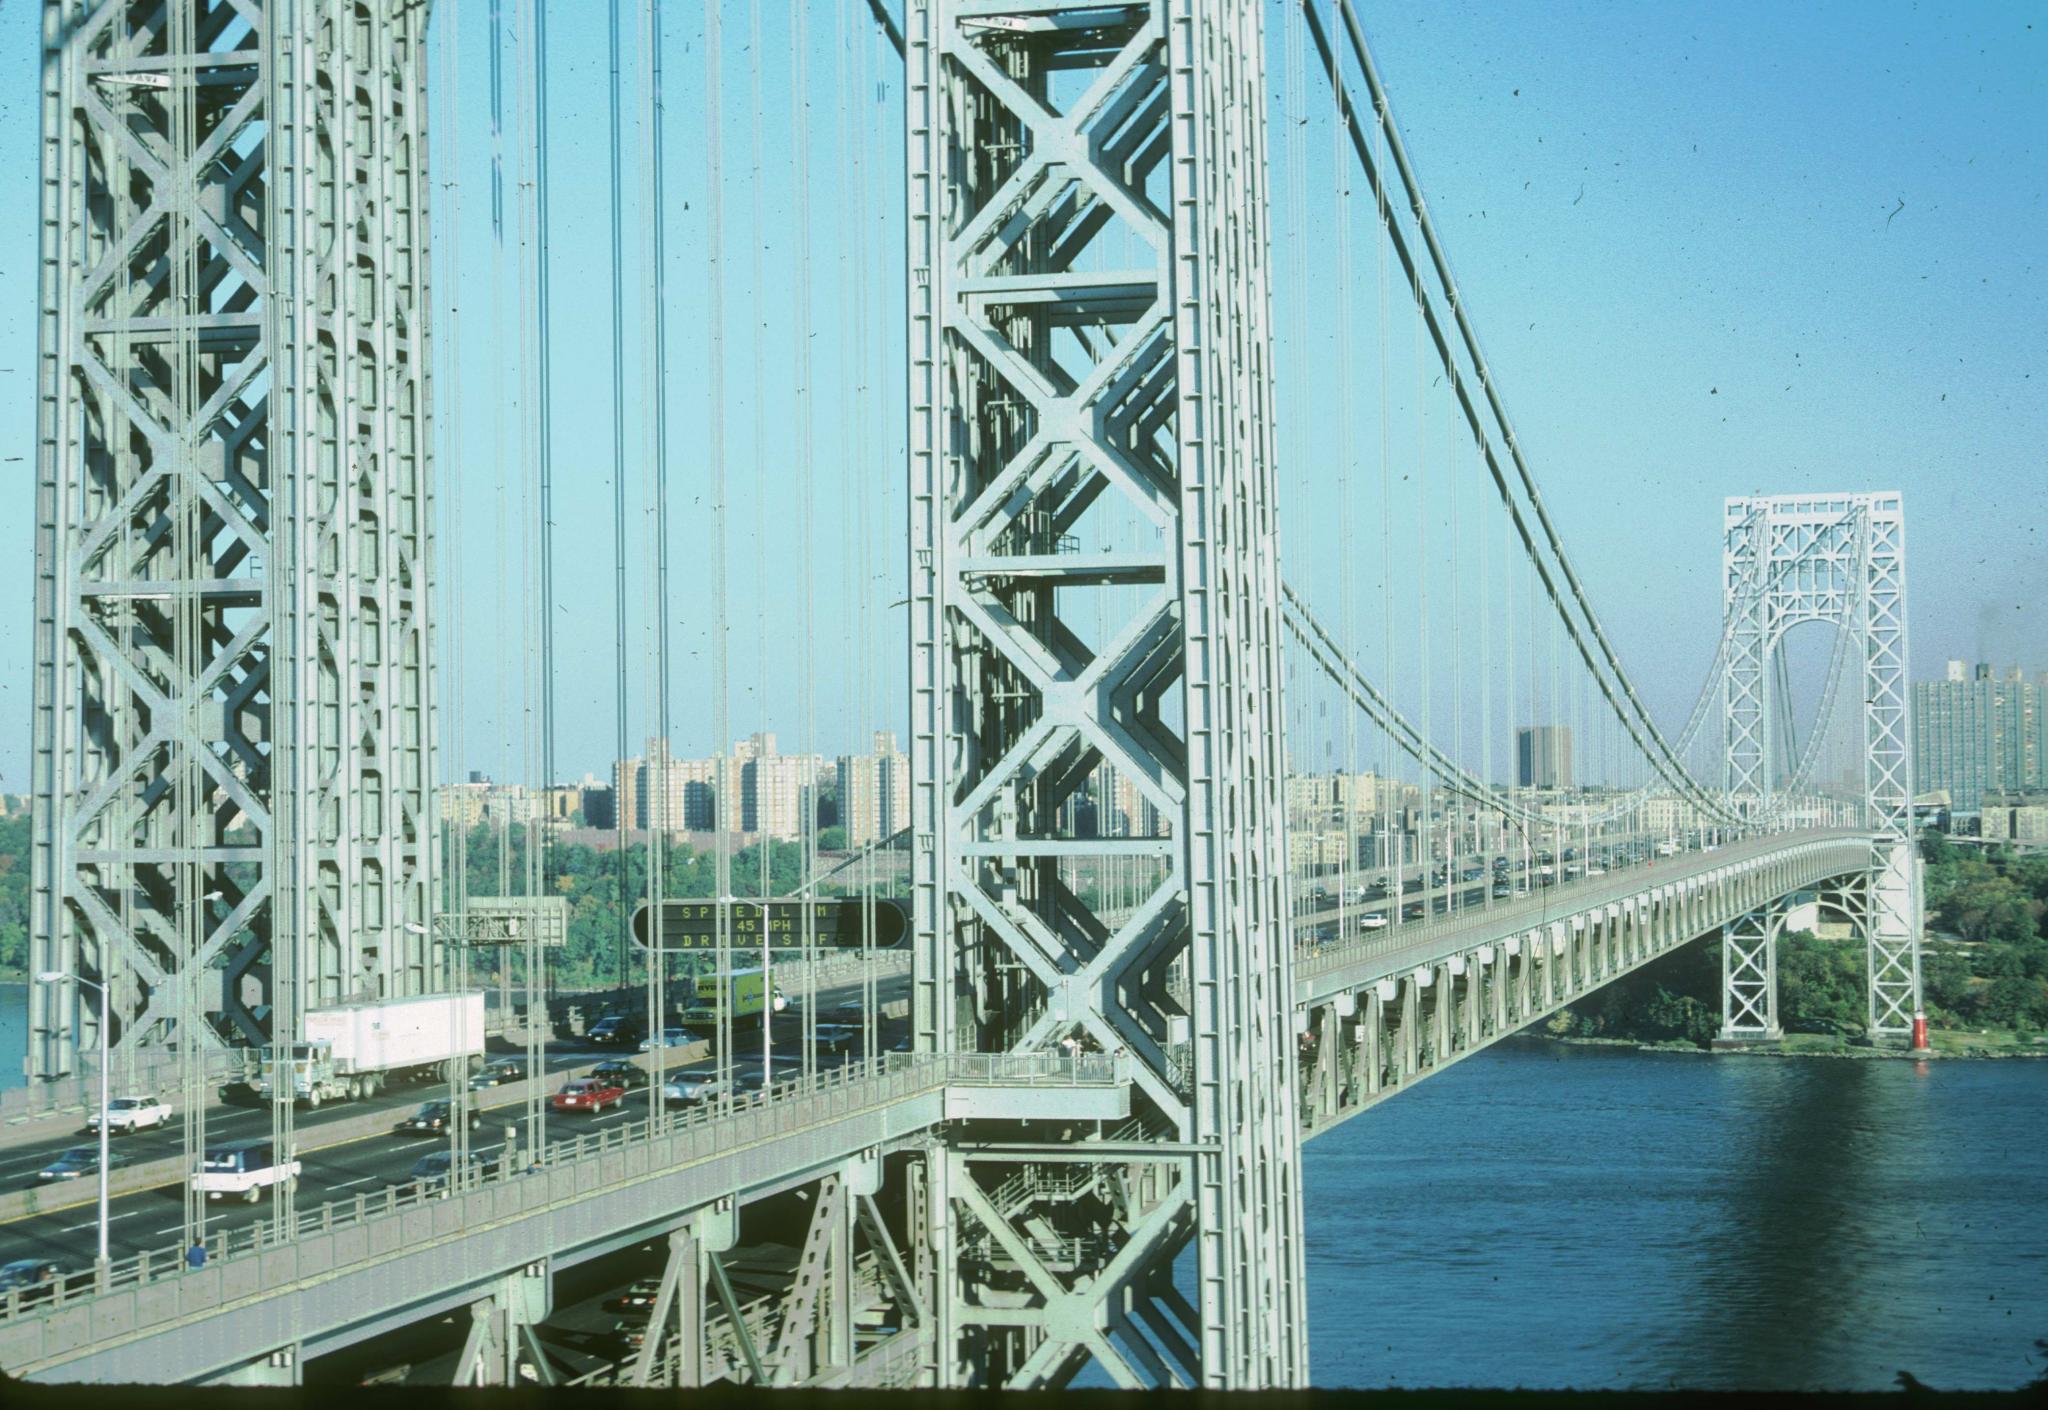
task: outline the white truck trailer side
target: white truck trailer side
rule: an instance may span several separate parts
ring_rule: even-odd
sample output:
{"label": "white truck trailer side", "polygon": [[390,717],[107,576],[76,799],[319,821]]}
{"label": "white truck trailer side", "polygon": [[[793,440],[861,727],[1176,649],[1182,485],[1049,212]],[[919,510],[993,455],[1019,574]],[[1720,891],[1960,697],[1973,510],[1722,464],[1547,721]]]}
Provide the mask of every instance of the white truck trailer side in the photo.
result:
{"label": "white truck trailer side", "polygon": [[[304,1019],[305,1042],[294,1047],[292,1082],[295,1098],[316,1106],[327,1100],[367,1098],[386,1085],[439,1075],[442,1063],[481,1054],[484,1042],[484,999],[481,992],[355,1003],[308,1011]],[[258,1091],[269,1096],[272,1080],[268,1062]]]}

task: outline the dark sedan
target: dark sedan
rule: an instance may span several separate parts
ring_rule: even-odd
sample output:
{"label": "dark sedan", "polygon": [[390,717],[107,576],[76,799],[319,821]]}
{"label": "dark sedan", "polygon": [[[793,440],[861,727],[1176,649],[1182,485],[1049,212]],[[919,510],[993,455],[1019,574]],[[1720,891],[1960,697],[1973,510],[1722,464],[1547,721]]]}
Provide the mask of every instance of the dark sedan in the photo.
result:
{"label": "dark sedan", "polygon": [[[433,1100],[425,1103],[411,1115],[396,1123],[393,1129],[396,1134],[433,1134],[450,1130],[454,1122],[453,1106],[448,1100]],[[473,1110],[469,1114],[468,1123],[471,1130],[478,1129],[481,1123],[480,1115]]]}
{"label": "dark sedan", "polygon": [[649,1073],[643,1068],[634,1063],[623,1061],[613,1061],[599,1064],[590,1071],[590,1076],[609,1085],[618,1086],[629,1092],[647,1087],[650,1083]]}
{"label": "dark sedan", "polygon": [[53,1290],[60,1271],[56,1262],[38,1259],[25,1259],[12,1261],[0,1266],[0,1295],[10,1295],[25,1303],[49,1296]]}
{"label": "dark sedan", "polygon": [[[100,1153],[95,1145],[68,1149],[38,1172],[37,1180],[45,1182],[65,1181],[98,1174]],[[112,1170],[128,1163],[127,1157],[117,1152],[109,1152],[108,1169]]]}

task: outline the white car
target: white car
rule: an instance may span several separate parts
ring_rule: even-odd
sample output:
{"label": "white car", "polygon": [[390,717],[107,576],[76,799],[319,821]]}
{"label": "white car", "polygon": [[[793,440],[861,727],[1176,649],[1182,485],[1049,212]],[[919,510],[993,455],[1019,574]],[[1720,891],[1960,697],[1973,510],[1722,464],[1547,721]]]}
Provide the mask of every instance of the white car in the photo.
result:
{"label": "white car", "polygon": [[672,1074],[663,1086],[664,1103],[670,1106],[696,1104],[721,1095],[725,1089],[715,1070],[708,1069]]}
{"label": "white car", "polygon": [[1358,923],[1362,929],[1373,930],[1386,927],[1389,923],[1386,915],[1382,913],[1371,913],[1360,918]]}
{"label": "white car", "polygon": [[[170,1105],[151,1096],[123,1096],[110,1099],[106,1113],[109,1135],[120,1134],[161,1127],[169,1121],[173,1113]],[[95,1111],[88,1116],[85,1128],[89,1131],[98,1131],[102,1113]]]}

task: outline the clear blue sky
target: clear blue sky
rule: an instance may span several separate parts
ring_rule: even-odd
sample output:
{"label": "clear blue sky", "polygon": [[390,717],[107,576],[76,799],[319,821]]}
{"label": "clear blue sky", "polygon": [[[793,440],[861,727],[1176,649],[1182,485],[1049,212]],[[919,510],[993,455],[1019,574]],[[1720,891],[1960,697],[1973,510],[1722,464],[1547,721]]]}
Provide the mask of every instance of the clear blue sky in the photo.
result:
{"label": "clear blue sky", "polygon": [[[1522,441],[1601,612],[1653,709],[1675,723],[1706,665],[1718,611],[1719,502],[1725,494],[1885,487],[1907,495],[1915,674],[1955,654],[2048,667],[2048,548],[2041,543],[2048,472],[2048,153],[2048,17],[2017,3],[1938,11],[1892,4],[1424,4],[1366,6],[1379,64]],[[871,37],[862,0],[843,0],[853,46],[843,87],[835,73],[841,5],[811,5],[812,414],[817,616],[816,747],[838,753],[869,727],[896,727],[903,706],[902,597],[901,93],[894,55]],[[763,288],[752,288],[747,5],[726,5],[727,447],[732,496],[733,732],[776,728],[787,750],[800,744],[797,410],[789,389],[798,341],[787,5],[763,3]],[[603,31],[596,4],[556,5],[553,64],[558,521],[562,558],[561,771],[603,770],[612,756],[610,345]],[[437,212],[437,230],[461,275],[460,376],[462,433],[442,469],[462,490],[460,546],[450,548],[463,617],[462,765],[520,774],[500,723],[520,717],[498,686],[521,669],[517,467],[516,380],[499,392],[492,352],[516,344],[516,302],[492,299],[484,3],[463,0],[458,223]],[[26,786],[31,594],[38,5],[0,0],[0,604],[0,790]],[[711,748],[706,457],[705,133],[700,9],[671,0],[667,48],[671,465],[675,544],[676,731],[682,749]],[[627,365],[637,370],[646,284],[629,227]],[[856,280],[866,289],[866,344],[849,347]],[[633,469],[631,561],[641,562],[641,478]],[[631,736],[646,732],[645,691],[635,675]],[[637,664],[645,587],[635,579],[632,624]],[[1330,580],[1308,548],[1288,568]],[[1327,425],[1304,429],[1312,455],[1326,453]],[[756,390],[752,330],[760,327],[764,380]],[[864,578],[872,628],[854,616]],[[845,153],[859,149],[859,206]],[[1329,151],[1320,119],[1309,148]]]}

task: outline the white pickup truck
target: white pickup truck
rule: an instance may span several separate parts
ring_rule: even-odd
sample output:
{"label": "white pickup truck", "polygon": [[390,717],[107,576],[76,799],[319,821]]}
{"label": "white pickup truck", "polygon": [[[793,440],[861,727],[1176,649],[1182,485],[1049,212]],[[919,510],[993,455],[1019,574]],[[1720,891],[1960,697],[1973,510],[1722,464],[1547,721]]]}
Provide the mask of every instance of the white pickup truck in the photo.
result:
{"label": "white pickup truck", "polygon": [[[110,1099],[106,1113],[109,1135],[124,1134],[163,1126],[172,1118],[172,1106],[152,1096],[121,1096]],[[89,1115],[86,1125],[88,1131],[98,1132],[102,1113],[95,1111]]]}

